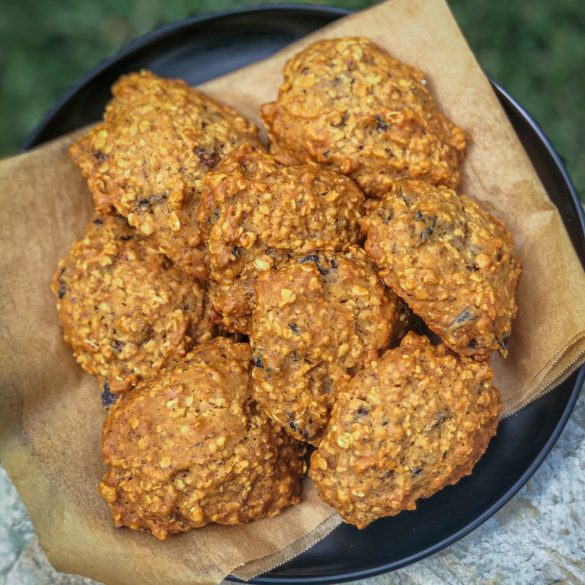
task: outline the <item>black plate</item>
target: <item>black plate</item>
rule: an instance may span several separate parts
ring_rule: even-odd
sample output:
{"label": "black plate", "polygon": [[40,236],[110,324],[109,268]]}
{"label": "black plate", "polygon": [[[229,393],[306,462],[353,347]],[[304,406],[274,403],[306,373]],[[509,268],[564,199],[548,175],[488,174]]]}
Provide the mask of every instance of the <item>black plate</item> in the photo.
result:
{"label": "black plate", "polygon": [[[541,398],[517,414],[503,421],[498,433],[471,476],[420,503],[417,510],[378,521],[361,532],[344,524],[321,542],[295,559],[254,580],[255,583],[314,583],[337,582],[370,576],[409,564],[440,550],[465,535],[485,521],[520,489],[543,461],[560,434],[570,414],[585,379],[585,368],[581,368],[555,391]],[[267,56],[284,46],[345,14],[343,10],[318,6],[278,5],[185,20],[162,28],[140,38],[90,72],[61,99],[29,137],[25,145],[27,149],[99,119],[108,98],[110,85],[123,73],[145,67],[161,75],[181,77],[193,84],[197,84]],[[546,137],[531,117],[504,91],[494,84],[498,96],[526,149],[553,201],[561,211],[568,231],[581,260],[585,263],[585,218],[576,192],[559,157]]]}

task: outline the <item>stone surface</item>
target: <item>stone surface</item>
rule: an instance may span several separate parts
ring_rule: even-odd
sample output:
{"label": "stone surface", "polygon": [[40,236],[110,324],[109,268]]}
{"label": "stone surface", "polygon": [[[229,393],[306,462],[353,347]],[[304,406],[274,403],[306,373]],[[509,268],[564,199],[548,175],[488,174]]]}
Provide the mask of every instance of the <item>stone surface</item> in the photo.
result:
{"label": "stone surface", "polygon": [[[357,582],[362,585],[476,585],[502,585],[508,583],[519,585],[585,584],[585,393],[581,394],[574,412],[558,442],[541,467],[513,500],[478,529],[446,550],[416,564],[392,573]],[[95,581],[56,572],[49,564],[40,548],[24,507],[4,470],[0,468],[0,585],[93,585]]]}

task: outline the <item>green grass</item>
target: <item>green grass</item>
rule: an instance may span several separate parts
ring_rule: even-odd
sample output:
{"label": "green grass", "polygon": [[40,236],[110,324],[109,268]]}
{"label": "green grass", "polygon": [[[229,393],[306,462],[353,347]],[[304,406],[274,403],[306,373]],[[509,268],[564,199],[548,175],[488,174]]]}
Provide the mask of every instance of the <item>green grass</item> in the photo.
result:
{"label": "green grass", "polygon": [[[24,138],[61,93],[83,73],[131,39],[157,26],[190,15],[262,3],[255,0],[83,0],[0,0],[0,156],[16,153]],[[580,194],[585,194],[585,80],[585,11],[580,0],[493,0],[489,1],[451,0],[451,7],[485,71],[506,88],[539,122],[565,160]],[[330,0],[321,3],[359,9],[374,4],[373,0]]]}

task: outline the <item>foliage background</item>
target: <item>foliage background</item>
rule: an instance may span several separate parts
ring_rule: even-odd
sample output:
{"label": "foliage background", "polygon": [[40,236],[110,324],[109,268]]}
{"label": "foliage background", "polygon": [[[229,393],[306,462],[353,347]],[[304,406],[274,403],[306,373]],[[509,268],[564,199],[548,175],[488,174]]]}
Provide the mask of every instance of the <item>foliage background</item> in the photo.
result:
{"label": "foliage background", "polygon": [[[0,157],[16,153],[24,138],[63,91],[83,73],[133,38],[162,24],[191,15],[268,2],[259,0],[0,0]],[[581,0],[449,0],[452,10],[486,72],[510,92],[539,122],[565,160],[575,183],[583,198],[585,191],[585,3]],[[320,2],[356,10],[374,4],[376,0],[322,0]]]}

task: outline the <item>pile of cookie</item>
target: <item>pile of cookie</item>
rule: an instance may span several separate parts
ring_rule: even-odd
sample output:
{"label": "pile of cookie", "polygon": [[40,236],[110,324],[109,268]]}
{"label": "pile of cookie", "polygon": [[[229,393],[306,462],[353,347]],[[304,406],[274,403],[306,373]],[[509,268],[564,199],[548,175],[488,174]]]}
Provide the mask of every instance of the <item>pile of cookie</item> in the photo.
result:
{"label": "pile of cookie", "polygon": [[233,525],[271,516],[301,501],[301,481],[307,470],[323,500],[335,508],[345,521],[362,528],[379,517],[394,515],[470,473],[496,431],[501,407],[488,359],[495,350],[505,357],[516,310],[515,291],[520,269],[509,230],[473,200],[457,193],[467,137],[437,109],[423,72],[397,61],[368,39],[348,38],[315,42],[288,61],[277,99],[260,110],[269,136],[268,150],[251,122],[179,80],[166,80],[144,70],[118,79],[102,122],[72,146],[71,155],[87,180],[96,209],[84,236],[58,266],[52,284],[65,337],[82,369],[98,378],[107,412],[103,428],[102,453],[108,469],[98,489],[112,509],[114,524],[148,532],[160,539],[211,523]]}

